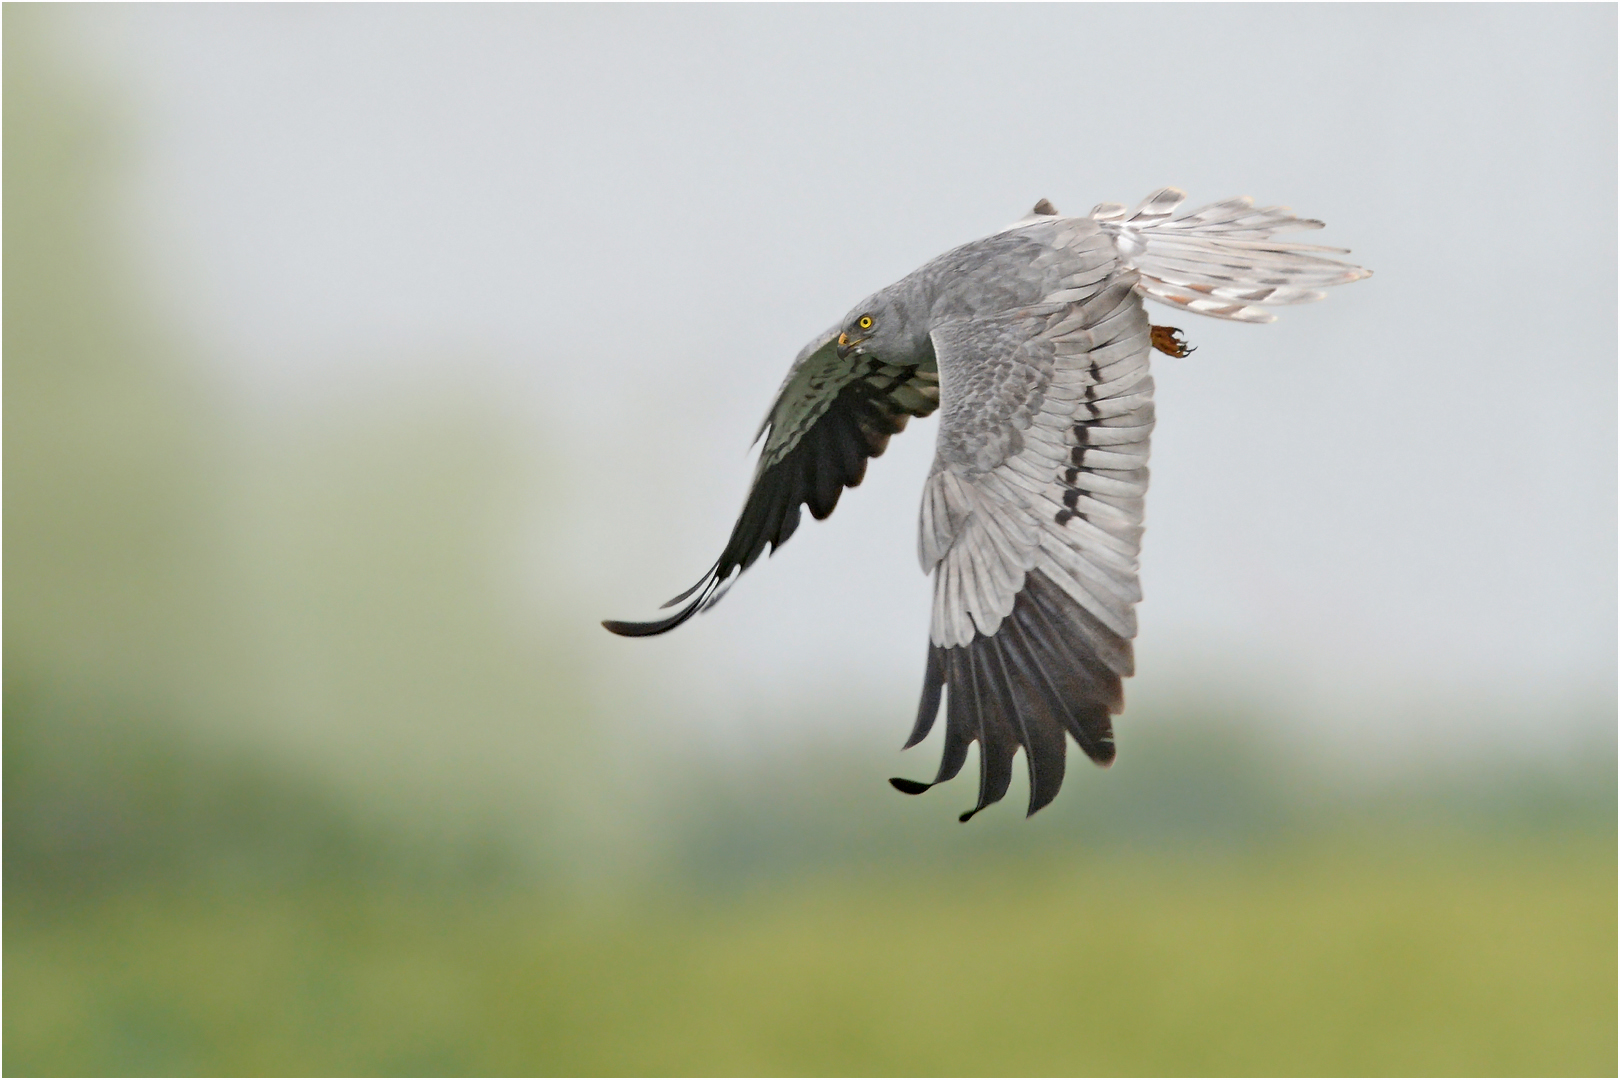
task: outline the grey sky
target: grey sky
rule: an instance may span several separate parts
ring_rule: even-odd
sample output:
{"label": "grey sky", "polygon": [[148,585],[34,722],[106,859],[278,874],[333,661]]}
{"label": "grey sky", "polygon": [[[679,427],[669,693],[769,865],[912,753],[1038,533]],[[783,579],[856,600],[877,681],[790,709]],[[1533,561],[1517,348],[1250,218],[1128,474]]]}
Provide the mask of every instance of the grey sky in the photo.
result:
{"label": "grey sky", "polygon": [[603,690],[673,725],[699,721],[720,733],[836,688],[907,710],[923,660],[929,593],[913,556],[917,494],[933,448],[931,421],[900,436],[828,523],[806,525],[778,557],[751,570],[720,607],[663,641],[611,641],[586,616],[637,618],[696,578],[722,545],[750,473],[743,450],[797,348],[861,297],[949,247],[1012,221],[1041,196],[1072,212],[1177,184],[1196,205],[1243,193],[1327,220],[1320,242],[1345,246],[1377,275],[1261,328],[1174,315],[1198,354],[1157,363],[1160,404],[1144,551],[1139,676],[1126,690],[1132,704],[1206,685],[1277,702],[1344,736],[1455,737],[1470,724],[1559,724],[1582,701],[1611,699],[1615,674],[1616,14],[1613,5],[843,7],[181,6],[78,9],[90,62],[129,90],[142,141],[135,215],[163,303],[215,360],[242,408],[267,412],[398,378],[402,369],[477,363],[499,368],[580,476],[568,514],[572,617],[608,662],[647,676],[631,690]]}

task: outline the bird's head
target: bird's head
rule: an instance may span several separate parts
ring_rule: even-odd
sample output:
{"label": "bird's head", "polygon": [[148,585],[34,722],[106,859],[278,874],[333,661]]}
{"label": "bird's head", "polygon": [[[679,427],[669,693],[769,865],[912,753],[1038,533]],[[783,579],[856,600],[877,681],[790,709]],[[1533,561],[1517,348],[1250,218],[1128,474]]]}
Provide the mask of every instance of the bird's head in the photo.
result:
{"label": "bird's head", "polygon": [[[893,363],[906,363],[919,346],[917,331],[903,306],[886,291],[875,294],[853,309],[841,325],[837,345],[838,354],[842,359],[853,353],[876,356]],[[924,341],[927,329],[922,330]]]}

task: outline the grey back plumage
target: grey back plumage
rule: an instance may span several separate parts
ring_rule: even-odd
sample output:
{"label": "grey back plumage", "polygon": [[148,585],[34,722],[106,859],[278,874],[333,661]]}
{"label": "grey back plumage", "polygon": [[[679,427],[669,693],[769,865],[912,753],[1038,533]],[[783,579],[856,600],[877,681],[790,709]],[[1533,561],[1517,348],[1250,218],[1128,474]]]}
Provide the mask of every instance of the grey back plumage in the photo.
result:
{"label": "grey back plumage", "polygon": [[[929,734],[944,703],[946,744],[933,784],[957,775],[973,742],[980,744],[980,795],[963,820],[1004,796],[1017,750],[1024,750],[1030,775],[1030,814],[1050,802],[1062,785],[1067,735],[1100,765],[1115,757],[1111,718],[1123,709],[1122,679],[1131,673],[1149,443],[1153,425],[1152,332],[1143,297],[1201,315],[1246,322],[1272,321],[1262,306],[1318,300],[1322,287],[1357,280],[1370,272],[1324,256],[1340,250],[1279,242],[1273,233],[1322,227],[1279,206],[1255,210],[1250,199],[1228,200],[1176,218],[1183,193],[1166,187],[1133,209],[1105,203],[1085,217],[1061,216],[1046,200],[1009,228],[947,252],[857,306],[841,324],[811,342],[795,361],[760,432],[764,441],[750,494],[721,558],[698,584],[669,603],[686,605],[665,620],[604,625],[633,637],[665,632],[714,603],[739,572],[792,535],[803,504],[824,518],[909,418],[941,411],[935,460],[922,494],[918,556],[935,583],[922,702],[907,747]],[[933,785],[895,779],[897,789],[917,794]]]}

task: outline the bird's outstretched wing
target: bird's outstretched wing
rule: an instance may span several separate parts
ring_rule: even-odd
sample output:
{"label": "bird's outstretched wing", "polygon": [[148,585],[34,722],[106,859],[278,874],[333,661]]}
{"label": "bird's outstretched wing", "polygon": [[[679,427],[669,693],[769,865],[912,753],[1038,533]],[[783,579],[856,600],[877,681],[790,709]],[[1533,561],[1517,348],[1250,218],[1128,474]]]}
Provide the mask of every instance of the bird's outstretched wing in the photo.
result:
{"label": "bird's outstretched wing", "polygon": [[[958,774],[972,742],[981,744],[978,803],[962,820],[1005,796],[1016,751],[1024,749],[1030,776],[1029,814],[1051,802],[1064,780],[1067,733],[1099,765],[1114,758],[1111,717],[1123,708],[1122,678],[1132,674],[1137,572],[1154,412],[1149,362],[1153,333],[1140,298],[1148,297],[1194,313],[1247,322],[1274,321],[1258,304],[1292,304],[1321,298],[1319,288],[1369,277],[1370,271],[1321,256],[1339,250],[1273,241],[1275,232],[1322,227],[1281,207],[1254,209],[1248,198],[1219,202],[1180,219],[1171,216],[1186,196],[1166,187],[1132,211],[1116,204],[1100,206],[1090,216],[1114,250],[1043,304],[937,328],[933,334],[944,396],[938,458],[923,494],[919,547],[924,569],[934,574],[933,618],[922,698],[908,748],[927,737],[945,701],[945,744],[935,784]],[[916,794],[933,785],[896,778],[895,787]]]}
{"label": "bird's outstretched wing", "polygon": [[1137,291],[1148,298],[1198,314],[1244,322],[1272,322],[1277,317],[1254,305],[1286,305],[1322,299],[1321,289],[1371,276],[1371,271],[1323,256],[1346,253],[1346,249],[1283,242],[1270,238],[1277,233],[1323,228],[1323,221],[1295,217],[1291,208],[1280,206],[1256,208],[1247,196],[1211,204],[1179,218],[1171,216],[1186,198],[1184,191],[1169,187],[1157,190],[1131,211],[1121,204],[1100,204],[1090,215],[1114,240],[1123,263],[1139,272]]}
{"label": "bird's outstretched wing", "polygon": [[[1016,750],[1023,747],[1030,771],[1030,814],[1056,797],[1065,772],[1066,732],[1097,762],[1106,765],[1115,757],[1110,716],[1123,708],[1121,678],[1132,673],[1138,555],[1153,413],[1149,322],[1135,289],[1137,273],[1119,265],[1083,299],[1043,304],[935,329],[934,340],[945,397],[935,470],[924,488],[918,554],[935,581],[930,644],[921,704],[908,748],[930,732],[947,688],[945,746],[934,784],[957,775],[972,741],[980,742],[980,784],[977,804],[962,820],[1005,795]],[[896,779],[900,790],[916,794],[932,785]]]}
{"label": "bird's outstretched wing", "polygon": [[857,486],[863,479],[868,459],[882,454],[891,436],[903,430],[910,417],[931,415],[939,403],[938,373],[915,366],[893,366],[864,355],[837,356],[836,329],[813,340],[798,356],[761,428],[764,441],[749,494],[729,540],[718,560],[697,584],[663,606],[683,605],[673,615],[651,622],[604,621],[605,628],[623,636],[649,636],[667,632],[717,601],[736,574],[748,568],[766,549],[780,548],[798,527],[802,504],[819,520],[832,513],[844,488]]}

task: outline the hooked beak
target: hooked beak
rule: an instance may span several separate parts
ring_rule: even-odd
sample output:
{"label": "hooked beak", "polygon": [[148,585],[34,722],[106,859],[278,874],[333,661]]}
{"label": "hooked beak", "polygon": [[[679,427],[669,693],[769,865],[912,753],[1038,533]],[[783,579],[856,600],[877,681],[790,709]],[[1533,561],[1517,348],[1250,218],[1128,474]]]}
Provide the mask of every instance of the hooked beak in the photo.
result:
{"label": "hooked beak", "polygon": [[837,342],[837,354],[840,359],[845,359],[865,338],[851,340],[846,333],[840,333]]}

